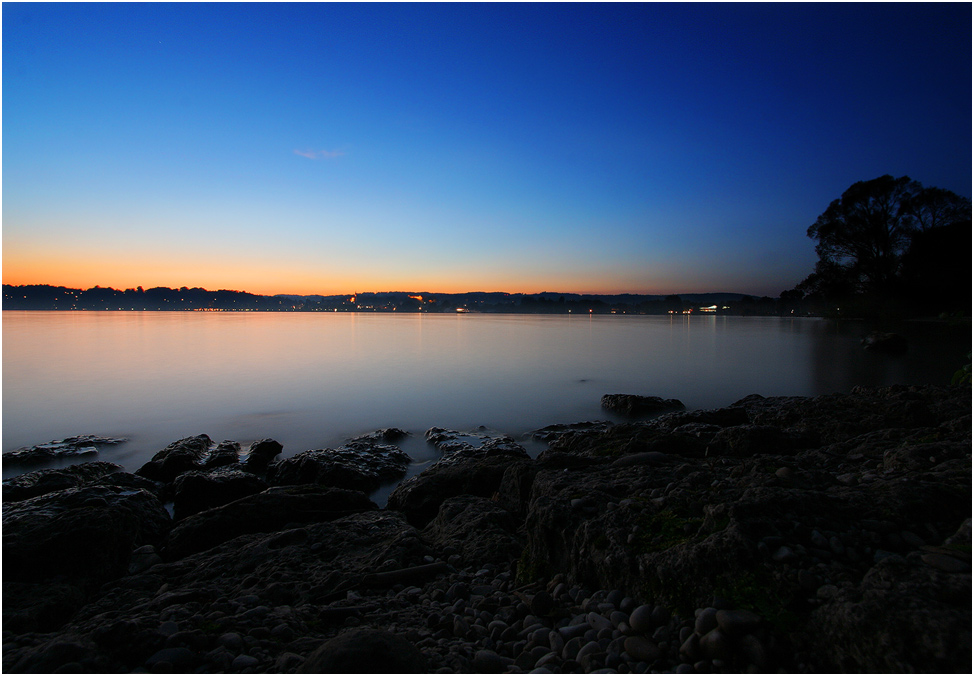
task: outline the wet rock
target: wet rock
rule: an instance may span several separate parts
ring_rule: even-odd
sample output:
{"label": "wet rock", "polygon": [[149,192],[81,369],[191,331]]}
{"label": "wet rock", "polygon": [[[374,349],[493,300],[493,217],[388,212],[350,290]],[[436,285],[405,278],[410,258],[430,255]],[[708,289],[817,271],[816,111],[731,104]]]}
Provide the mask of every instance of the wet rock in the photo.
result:
{"label": "wet rock", "polygon": [[68,489],[18,502],[3,504],[3,548],[4,580],[41,581],[58,576],[71,580],[87,580],[95,583],[126,574],[132,550],[144,544],[159,544],[166,536],[171,526],[171,519],[157,498],[146,491],[97,486]]}
{"label": "wet rock", "polygon": [[202,461],[209,448],[212,444],[212,440],[204,434],[191,437],[184,438],[174,442],[154,455],[151,460],[138,469],[135,473],[150,480],[165,483],[171,483],[182,473],[202,468]]}
{"label": "wet rock", "polygon": [[268,487],[264,481],[255,475],[232,466],[222,466],[206,472],[198,471],[186,472],[177,477],[174,483],[174,519],[180,520],[202,511],[223,505],[238,499],[261,492]]}
{"label": "wet rock", "polygon": [[436,549],[441,550],[451,547],[456,550],[461,560],[468,565],[480,565],[484,563],[505,563],[518,556],[523,546],[517,534],[519,524],[512,514],[487,498],[468,495],[461,495],[444,500],[436,516],[423,531],[424,536]]}
{"label": "wet rock", "polygon": [[260,493],[248,496],[219,507],[194,514],[180,522],[172,531],[166,551],[167,558],[178,558],[213,547],[241,534],[269,532],[284,529],[288,526],[332,520],[354,513],[378,509],[362,492],[314,486],[287,486],[270,488]]}
{"label": "wet rock", "polygon": [[124,438],[102,437],[91,435],[81,435],[34,446],[22,448],[2,454],[2,462],[4,467],[16,466],[20,467],[40,464],[56,460],[70,459],[95,455],[101,446],[117,445],[128,440]]}
{"label": "wet rock", "polygon": [[107,475],[122,470],[120,465],[103,461],[92,461],[62,468],[38,470],[13,477],[3,481],[2,498],[4,502],[22,500],[69,488],[90,484]]}
{"label": "wet rock", "polygon": [[268,473],[268,481],[274,485],[316,484],[358,490],[368,493],[377,489],[383,483],[403,477],[410,462],[409,456],[396,446],[375,443],[370,441],[352,441],[336,449],[320,449],[305,451],[294,456],[280,461],[271,466]]}
{"label": "wet rock", "polygon": [[438,461],[419,474],[405,480],[396,487],[390,495],[387,504],[388,508],[404,512],[412,524],[423,527],[435,517],[441,505],[446,499],[460,495],[469,495],[491,498],[498,490],[506,470],[514,463],[524,461],[505,454],[477,459],[460,459],[449,462]]}
{"label": "wet rock", "polygon": [[427,669],[427,660],[413,644],[400,636],[389,632],[364,629],[354,629],[346,632],[326,642],[309,656],[299,669],[299,673],[425,673]]}
{"label": "wet rock", "polygon": [[235,466],[240,464],[240,452],[241,448],[239,443],[235,441],[226,440],[219,443],[217,447],[211,451],[204,461],[204,468],[207,470],[225,466]]}
{"label": "wet rock", "polygon": [[252,443],[248,451],[247,456],[243,463],[243,467],[246,471],[258,474],[264,473],[274,458],[282,452],[283,446],[278,442],[272,439],[262,439]]}
{"label": "wet rock", "polygon": [[607,394],[602,396],[601,401],[602,408],[627,416],[635,416],[648,415],[685,408],[684,404],[676,399],[665,399],[654,396],[645,396],[626,394]]}

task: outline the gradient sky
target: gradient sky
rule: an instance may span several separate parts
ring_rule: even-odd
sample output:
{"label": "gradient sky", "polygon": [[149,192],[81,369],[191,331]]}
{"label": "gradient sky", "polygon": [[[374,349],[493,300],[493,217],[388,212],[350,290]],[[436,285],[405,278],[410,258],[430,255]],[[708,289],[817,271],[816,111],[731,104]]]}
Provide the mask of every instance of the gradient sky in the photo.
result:
{"label": "gradient sky", "polygon": [[259,4],[2,4],[3,98],[3,283],[46,283],[76,287],[197,286],[267,293],[345,293],[382,290],[665,293],[725,291],[777,296],[810,273],[816,256],[805,229],[852,183],[890,173],[971,196],[971,4]]}

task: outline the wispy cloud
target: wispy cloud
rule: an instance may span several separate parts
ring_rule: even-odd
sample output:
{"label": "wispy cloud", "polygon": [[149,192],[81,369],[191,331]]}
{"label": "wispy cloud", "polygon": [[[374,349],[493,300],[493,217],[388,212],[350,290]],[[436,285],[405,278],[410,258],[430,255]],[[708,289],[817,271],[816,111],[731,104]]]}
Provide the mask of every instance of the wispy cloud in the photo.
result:
{"label": "wispy cloud", "polygon": [[294,153],[300,156],[310,159],[333,159],[345,155],[345,152],[341,150],[330,150],[296,149],[295,148]]}

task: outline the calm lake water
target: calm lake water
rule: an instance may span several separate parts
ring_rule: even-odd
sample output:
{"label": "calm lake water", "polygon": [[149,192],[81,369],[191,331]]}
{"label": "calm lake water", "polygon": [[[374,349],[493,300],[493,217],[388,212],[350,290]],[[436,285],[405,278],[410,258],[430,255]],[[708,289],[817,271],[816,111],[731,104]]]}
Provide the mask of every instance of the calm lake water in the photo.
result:
{"label": "calm lake water", "polygon": [[481,425],[517,436],[546,424],[613,418],[598,406],[603,393],[631,393],[681,399],[690,409],[725,406],[746,395],[814,395],[848,390],[856,384],[929,383],[947,384],[970,350],[970,328],[918,323],[897,328],[911,340],[908,354],[896,357],[865,352],[858,341],[870,328],[861,323],[823,320],[708,316],[596,316],[138,312],[6,312],[2,313],[3,386],[2,451],[79,434],[127,437],[130,441],[99,455],[132,471],[173,440],[201,433],[243,444],[268,436],[283,443],[285,457],[307,449],[333,446],[350,437],[384,427],[401,427],[413,435],[403,446],[421,468],[437,456],[421,437],[430,426],[468,430]]}

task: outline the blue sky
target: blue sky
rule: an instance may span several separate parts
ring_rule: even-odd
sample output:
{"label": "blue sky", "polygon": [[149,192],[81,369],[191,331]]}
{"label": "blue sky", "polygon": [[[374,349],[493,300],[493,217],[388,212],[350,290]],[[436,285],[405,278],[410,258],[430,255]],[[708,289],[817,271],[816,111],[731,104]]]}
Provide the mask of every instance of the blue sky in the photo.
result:
{"label": "blue sky", "polygon": [[94,4],[3,3],[3,282],[125,287],[162,285],[241,289],[261,293],[348,293],[367,290],[629,292],[654,293],[724,291],[776,295],[810,273],[816,257],[805,230],[851,183],[890,173],[971,196],[971,4],[951,4]]}

